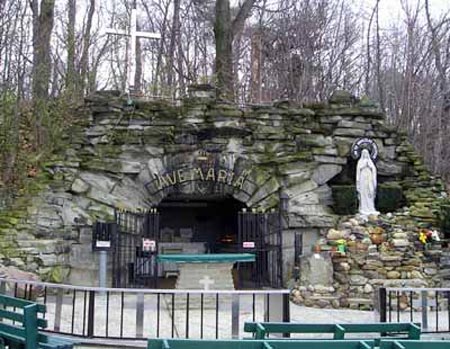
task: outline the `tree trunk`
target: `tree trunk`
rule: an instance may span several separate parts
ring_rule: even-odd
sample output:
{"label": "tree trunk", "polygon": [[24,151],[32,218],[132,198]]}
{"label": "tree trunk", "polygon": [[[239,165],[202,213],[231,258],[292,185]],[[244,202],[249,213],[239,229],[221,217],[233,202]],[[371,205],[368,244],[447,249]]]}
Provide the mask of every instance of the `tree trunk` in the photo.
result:
{"label": "tree trunk", "polygon": [[232,30],[230,8],[229,0],[217,0],[216,2],[214,30],[215,36],[216,55],[215,60],[215,68],[219,97],[231,100],[234,100],[233,72],[232,55]]}
{"label": "tree trunk", "polygon": [[377,0],[376,7],[376,64],[377,84],[380,107],[383,113],[385,113],[384,88],[383,90],[384,83],[381,72],[382,59],[381,54],[381,43],[380,36],[379,13],[379,4],[380,0]]}
{"label": "tree trunk", "polygon": [[245,0],[241,6],[233,22],[231,21],[230,6],[229,0],[216,0],[215,17],[214,29],[216,49],[215,68],[216,77],[219,96],[226,99],[234,100],[234,84],[233,61],[233,49],[232,47],[234,38],[240,36],[244,27],[245,21],[250,14],[252,8],[256,0]]}
{"label": "tree trunk", "polygon": [[135,68],[134,89],[137,91],[141,91],[142,87],[142,51],[141,44],[139,38],[137,38],[136,41],[136,46],[135,59],[136,57]]}
{"label": "tree trunk", "polygon": [[180,30],[180,17],[179,19],[180,11],[180,4],[181,0],[174,0],[174,4],[172,24],[168,56],[168,60],[167,67],[168,65],[167,78],[167,85],[172,95],[174,91],[173,84],[174,86],[173,79],[174,72],[175,48],[179,46],[177,46],[177,40],[179,40]]}
{"label": "tree trunk", "polygon": [[[19,97],[17,96],[13,106],[9,106],[13,109],[13,114],[8,117],[12,117],[11,124],[11,128],[9,136],[9,143],[8,145],[10,149],[4,154],[3,161],[3,168],[1,172],[2,176],[2,181],[7,185],[14,181],[14,173],[19,145],[19,129],[21,114],[19,110]],[[8,107],[7,103],[11,103],[13,101],[6,102],[2,101],[3,103],[3,109]]]}
{"label": "tree trunk", "polygon": [[76,91],[76,85],[75,58],[75,33],[76,11],[76,0],[68,0],[68,14],[67,37],[67,62],[66,83],[66,87],[68,95],[70,95]]}
{"label": "tree trunk", "polygon": [[54,18],[54,10],[55,0],[42,0],[40,9],[40,13],[38,17],[36,31],[34,27],[33,30],[37,37],[34,41],[33,83],[33,99],[48,99],[48,89],[51,71],[51,59],[50,55],[51,49],[50,41]]}
{"label": "tree trunk", "polygon": [[441,44],[439,40],[437,27],[433,25],[430,14],[429,7],[429,1],[425,0],[425,7],[428,27],[431,34],[431,46],[434,56],[434,60],[439,80],[438,87],[439,85],[439,92],[440,104],[436,112],[437,122],[437,132],[434,144],[434,158],[433,160],[435,172],[442,173],[444,162],[444,152],[443,143],[444,134],[443,129],[445,129],[445,122],[450,118],[450,106],[446,104],[450,98],[450,90],[447,78],[447,70],[442,60],[441,53]]}
{"label": "tree trunk", "polygon": [[182,44],[181,36],[181,32],[182,31],[178,30],[178,38],[177,42],[178,52],[177,56],[178,74],[178,79],[180,96],[184,95],[185,91],[185,86],[183,70],[183,62],[184,54]]}
{"label": "tree trunk", "polygon": [[[2,180],[7,185],[13,182],[15,174],[17,156],[19,149],[20,128],[21,120],[20,103],[25,94],[24,90],[25,82],[25,76],[27,72],[27,62],[24,60],[19,60],[16,73],[17,75],[17,90],[15,98],[11,122],[8,126],[7,136],[9,139],[9,149],[4,153],[2,159],[3,163]],[[27,47],[27,36],[28,30],[27,26],[28,20],[26,14],[27,10],[25,7],[17,16],[19,23],[17,30],[19,31],[19,42],[16,44],[19,50],[18,54],[25,56],[25,52]],[[5,92],[4,91],[2,103],[2,111],[13,103],[12,99],[7,102]]]}
{"label": "tree trunk", "polygon": [[262,63],[261,54],[262,47],[261,36],[261,31],[257,29],[251,36],[251,84],[250,89],[251,95],[250,99],[252,103],[261,103],[261,67]]}
{"label": "tree trunk", "polygon": [[[167,1],[163,8],[161,5],[161,10],[163,14],[162,24],[160,28],[161,34],[161,39],[159,40],[158,49],[156,56],[156,65],[152,90],[151,92],[156,96],[161,92],[161,87],[165,81],[164,77],[162,75],[163,56],[165,49],[166,28],[167,28],[170,1]],[[142,4],[149,19],[153,17],[152,12],[149,6],[148,2],[143,1]]]}
{"label": "tree trunk", "polygon": [[83,45],[81,57],[80,62],[80,90],[81,94],[84,94],[89,79],[88,75],[89,67],[89,50],[91,43],[91,32],[93,16],[95,11],[95,0],[90,0],[90,2],[85,32],[84,31],[83,38]]}
{"label": "tree trunk", "polygon": [[[141,92],[142,86],[142,72],[143,68],[142,55],[142,48],[139,37],[137,37],[136,40],[135,46],[135,50],[134,54],[135,54],[135,70],[134,83],[133,81],[135,91]],[[134,0],[132,9],[136,9],[137,7],[136,0]],[[137,31],[140,31],[140,26],[137,22],[136,26]]]}
{"label": "tree trunk", "polygon": [[39,15],[37,13],[37,6],[36,1],[32,1],[33,11],[33,25],[33,44],[34,54],[32,91],[34,107],[35,126],[36,136],[35,138],[36,146],[43,144],[43,134],[42,119],[45,114],[45,105],[49,95],[48,91],[51,72],[51,56],[50,58],[51,47],[50,42],[54,19],[54,10],[55,0],[42,0]]}

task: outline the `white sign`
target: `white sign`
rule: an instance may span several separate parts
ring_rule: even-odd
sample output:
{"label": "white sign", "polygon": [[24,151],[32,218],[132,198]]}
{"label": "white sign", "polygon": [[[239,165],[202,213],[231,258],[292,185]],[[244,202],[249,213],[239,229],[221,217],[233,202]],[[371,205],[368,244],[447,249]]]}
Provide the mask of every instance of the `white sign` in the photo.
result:
{"label": "white sign", "polygon": [[96,243],[96,247],[99,248],[110,248],[111,246],[111,242],[109,241],[103,241],[97,240]]}
{"label": "white sign", "polygon": [[243,242],[243,248],[255,248],[255,242],[251,241],[247,241]]}
{"label": "white sign", "polygon": [[142,243],[143,249],[143,251],[155,251],[156,247],[156,241],[154,240],[147,239],[143,239]]}

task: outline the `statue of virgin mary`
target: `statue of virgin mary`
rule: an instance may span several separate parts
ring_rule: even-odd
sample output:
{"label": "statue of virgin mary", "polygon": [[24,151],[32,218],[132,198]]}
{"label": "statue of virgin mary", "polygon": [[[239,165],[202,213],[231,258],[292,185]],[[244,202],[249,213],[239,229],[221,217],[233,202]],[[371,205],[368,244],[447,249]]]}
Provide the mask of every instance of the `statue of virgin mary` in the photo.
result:
{"label": "statue of virgin mary", "polygon": [[378,215],[379,213],[375,208],[375,201],[377,186],[377,170],[373,162],[367,149],[362,149],[361,156],[357,164],[356,183],[356,187],[358,195],[359,203],[359,214],[365,217],[372,215]]}

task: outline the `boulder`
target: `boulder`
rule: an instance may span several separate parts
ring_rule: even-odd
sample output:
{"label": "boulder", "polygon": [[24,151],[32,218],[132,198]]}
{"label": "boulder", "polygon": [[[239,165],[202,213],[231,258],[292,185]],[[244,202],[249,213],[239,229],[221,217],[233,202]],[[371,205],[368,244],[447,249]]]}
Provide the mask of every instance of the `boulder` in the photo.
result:
{"label": "boulder", "polygon": [[335,164],[320,164],[314,171],[311,179],[319,185],[322,185],[326,183],[342,171],[342,166]]}
{"label": "boulder", "polygon": [[301,261],[301,283],[304,285],[321,285],[322,289],[325,287],[332,287],[333,281],[333,265],[330,256],[325,254],[315,254],[315,255],[303,257]]}
{"label": "boulder", "polygon": [[86,182],[79,178],[76,178],[72,184],[71,187],[71,191],[77,194],[81,194],[87,192],[90,186]]}
{"label": "boulder", "polygon": [[345,232],[340,230],[332,229],[330,229],[327,234],[327,236],[326,236],[328,240],[337,240],[345,238]]}

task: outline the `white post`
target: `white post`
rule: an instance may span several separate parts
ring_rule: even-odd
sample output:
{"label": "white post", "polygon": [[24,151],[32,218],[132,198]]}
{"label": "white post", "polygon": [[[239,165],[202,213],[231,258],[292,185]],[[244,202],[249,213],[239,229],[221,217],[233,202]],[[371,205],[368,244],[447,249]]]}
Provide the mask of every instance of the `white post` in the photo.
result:
{"label": "white post", "polygon": [[107,251],[99,251],[99,287],[104,288],[108,287],[107,286]]}

